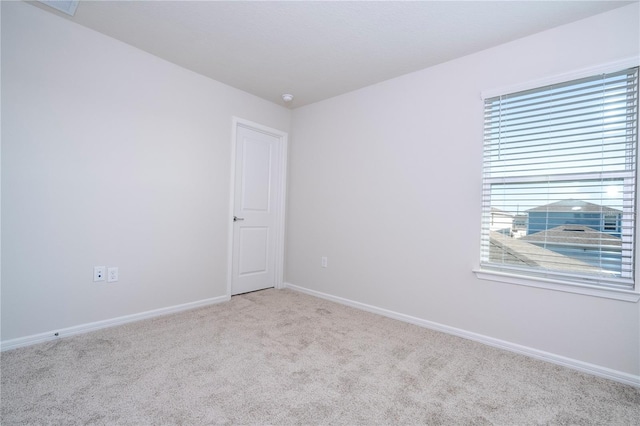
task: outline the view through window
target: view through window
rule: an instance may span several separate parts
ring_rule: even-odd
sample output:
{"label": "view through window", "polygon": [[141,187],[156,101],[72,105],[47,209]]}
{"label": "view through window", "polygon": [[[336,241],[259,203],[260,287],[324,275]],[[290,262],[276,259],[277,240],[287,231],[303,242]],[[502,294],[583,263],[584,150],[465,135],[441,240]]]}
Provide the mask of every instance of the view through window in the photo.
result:
{"label": "view through window", "polygon": [[634,253],[638,96],[638,67],[492,98],[485,99],[483,177],[483,208],[481,268],[593,285],[631,289],[634,284]]}

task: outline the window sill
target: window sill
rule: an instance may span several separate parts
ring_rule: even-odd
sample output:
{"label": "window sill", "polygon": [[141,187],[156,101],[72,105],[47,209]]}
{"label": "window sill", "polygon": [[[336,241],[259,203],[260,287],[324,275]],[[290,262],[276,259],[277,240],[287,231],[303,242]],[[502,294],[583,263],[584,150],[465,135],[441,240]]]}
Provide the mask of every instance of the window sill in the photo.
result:
{"label": "window sill", "polygon": [[579,285],[562,281],[542,278],[527,277],[520,275],[483,269],[474,269],[473,271],[479,279],[505,283],[532,287],[578,294],[631,302],[637,303],[640,299],[640,293],[636,291],[617,289],[608,289],[585,285]]}

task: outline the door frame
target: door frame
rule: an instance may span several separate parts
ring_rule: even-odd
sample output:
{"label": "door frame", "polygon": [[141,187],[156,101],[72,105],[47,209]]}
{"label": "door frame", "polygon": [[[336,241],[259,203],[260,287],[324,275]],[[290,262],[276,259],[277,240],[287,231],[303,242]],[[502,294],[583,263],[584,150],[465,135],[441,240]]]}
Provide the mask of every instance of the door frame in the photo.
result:
{"label": "door frame", "polygon": [[274,202],[276,220],[275,231],[275,251],[274,255],[275,261],[275,288],[280,289],[284,287],[284,262],[286,195],[287,183],[288,133],[241,118],[233,116],[232,121],[230,193],[228,223],[228,243],[227,298],[231,297],[232,292],[233,266],[233,234],[234,230],[233,221],[235,201],[237,135],[238,128],[243,127],[278,138],[280,142],[279,156],[280,160],[279,181],[275,183],[279,195]]}

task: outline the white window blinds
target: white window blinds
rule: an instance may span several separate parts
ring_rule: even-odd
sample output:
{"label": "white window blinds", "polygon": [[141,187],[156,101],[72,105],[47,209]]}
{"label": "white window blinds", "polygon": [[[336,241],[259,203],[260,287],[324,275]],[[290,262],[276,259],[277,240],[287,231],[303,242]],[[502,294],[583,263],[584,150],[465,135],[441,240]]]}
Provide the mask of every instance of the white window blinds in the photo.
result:
{"label": "white window blinds", "polygon": [[638,67],[621,71],[486,99],[484,112],[483,205],[481,263],[482,268],[607,287],[633,288],[638,99]]}

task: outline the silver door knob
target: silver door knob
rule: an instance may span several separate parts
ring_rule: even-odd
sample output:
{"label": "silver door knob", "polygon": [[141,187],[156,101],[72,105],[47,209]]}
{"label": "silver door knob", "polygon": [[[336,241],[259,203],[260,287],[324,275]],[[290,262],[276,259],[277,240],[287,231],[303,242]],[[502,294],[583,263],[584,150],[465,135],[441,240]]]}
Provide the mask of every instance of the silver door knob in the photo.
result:
{"label": "silver door knob", "polygon": [[239,221],[243,221],[246,219],[234,216],[233,219],[234,222]]}

